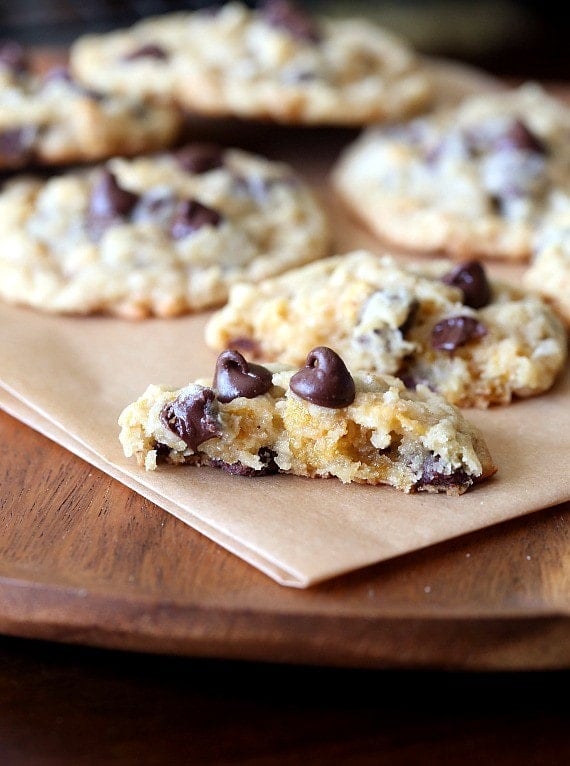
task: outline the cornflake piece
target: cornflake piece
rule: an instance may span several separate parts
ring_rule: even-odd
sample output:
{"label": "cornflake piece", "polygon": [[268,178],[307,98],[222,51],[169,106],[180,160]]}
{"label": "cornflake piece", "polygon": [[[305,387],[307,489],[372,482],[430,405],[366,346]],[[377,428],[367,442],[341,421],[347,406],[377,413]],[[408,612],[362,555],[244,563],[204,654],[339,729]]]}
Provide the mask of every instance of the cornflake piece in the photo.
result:
{"label": "cornflake piece", "polygon": [[161,463],[212,466],[242,477],[281,473],[307,477],[335,477],[342,481],[391,486],[407,493],[421,491],[459,495],[497,471],[481,433],[452,405],[422,385],[413,393],[394,376],[349,372],[341,358],[327,346],[311,350],[302,369],[276,365],[263,366],[251,364],[235,349],[220,354],[213,382],[196,381],[180,389],[151,384],[141,397],[124,409],[119,418],[120,440],[126,457],[135,456],[139,464],[152,471]]}

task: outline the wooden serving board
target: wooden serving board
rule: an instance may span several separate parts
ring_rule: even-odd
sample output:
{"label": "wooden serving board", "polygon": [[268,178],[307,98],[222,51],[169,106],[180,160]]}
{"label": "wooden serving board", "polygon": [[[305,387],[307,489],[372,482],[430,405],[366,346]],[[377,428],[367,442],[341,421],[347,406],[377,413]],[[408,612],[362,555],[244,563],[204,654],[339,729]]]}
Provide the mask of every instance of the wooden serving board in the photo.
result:
{"label": "wooden serving board", "polygon": [[[302,591],[284,588],[131,490],[4,413],[0,413],[0,633],[129,650],[198,656],[354,667],[474,669],[549,669],[570,667],[570,504],[548,509],[344,576]],[[263,147],[267,156],[284,159],[307,134],[301,129],[287,130],[265,127]],[[310,131],[313,146],[325,139],[330,162],[356,131]],[[259,126],[239,125],[241,147],[261,150]],[[227,123],[220,134],[207,120],[201,127],[202,137],[224,141],[236,137]]]}
{"label": "wooden serving board", "polygon": [[284,588],[129,489],[4,413],[0,413],[0,631],[11,635],[146,652],[354,667],[469,669],[549,669],[570,667],[569,583],[570,579],[570,504],[543,511],[365,569],[303,591]]}

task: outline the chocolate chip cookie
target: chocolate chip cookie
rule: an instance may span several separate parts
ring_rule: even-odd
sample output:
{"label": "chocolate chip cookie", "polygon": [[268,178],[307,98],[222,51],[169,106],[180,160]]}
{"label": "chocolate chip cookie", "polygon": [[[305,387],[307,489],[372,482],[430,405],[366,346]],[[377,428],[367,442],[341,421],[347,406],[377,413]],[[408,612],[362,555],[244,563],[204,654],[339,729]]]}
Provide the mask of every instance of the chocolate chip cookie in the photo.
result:
{"label": "chocolate chip cookie", "polygon": [[333,172],[333,183],[338,193],[352,211],[383,239],[418,252],[441,252],[461,260],[474,257],[500,258],[522,261],[530,258],[535,230],[555,206],[558,195],[570,191],[570,108],[535,84],[527,83],[515,89],[469,97],[456,107],[439,110],[428,116],[395,125],[366,130],[341,156]]}
{"label": "chocolate chip cookie", "polygon": [[433,88],[430,77],[407,41],[368,20],[315,17],[300,6],[286,0],[268,0],[252,10],[240,2],[225,3],[222,7],[166,14],[142,21],[127,29],[82,37],[71,47],[71,65],[76,76],[90,87],[114,93],[134,95],[138,98],[174,102],[191,111],[219,116],[230,115],[255,119],[269,119],[283,123],[358,125],[405,117],[424,109],[431,101]]}
{"label": "chocolate chip cookie", "polygon": [[131,159],[114,158],[101,166],[78,172],[69,172],[44,180],[29,178],[12,179],[0,194],[0,296],[6,301],[28,305],[43,311],[73,314],[107,313],[136,320],[147,316],[168,317],[223,304],[230,285],[243,279],[257,281],[327,254],[329,230],[326,217],[314,194],[287,166],[241,150],[195,144],[171,152]]}
{"label": "chocolate chip cookie", "polygon": [[390,486],[408,493],[421,491],[459,495],[497,471],[481,433],[455,407],[422,385],[413,393],[396,377],[349,371],[342,359],[327,346],[312,348],[300,369],[275,365],[262,366],[249,362],[236,350],[227,350],[218,357],[213,381],[196,381],[180,389],[151,384],[138,400],[128,405],[119,416],[120,441],[127,457],[134,456],[146,470],[155,470],[160,463],[212,466],[240,476],[259,476],[281,473],[313,478],[337,477],[343,483],[354,482]]}
{"label": "chocolate chip cookie", "polygon": [[162,149],[173,144],[181,133],[183,122],[182,114],[176,108],[141,103],[138,99],[127,95],[104,95],[81,85],[73,79],[66,67],[54,68],[41,77],[32,72],[26,53],[16,42],[0,41],[0,170],[14,170],[36,165],[57,165],[106,159],[115,155],[129,155]]}
{"label": "chocolate chip cookie", "polygon": [[501,281],[489,279],[480,261],[456,262],[441,259],[405,265],[391,257],[360,251],[321,260],[256,285],[243,283],[232,287],[228,303],[211,317],[204,331],[207,344],[214,349],[235,348],[258,360],[300,365],[310,347],[326,344],[340,354],[351,370],[398,375],[411,389],[424,384],[458,406],[483,408],[496,404],[507,404],[516,398],[533,396],[549,390],[564,366],[567,350],[566,330],[554,313],[539,297]]}

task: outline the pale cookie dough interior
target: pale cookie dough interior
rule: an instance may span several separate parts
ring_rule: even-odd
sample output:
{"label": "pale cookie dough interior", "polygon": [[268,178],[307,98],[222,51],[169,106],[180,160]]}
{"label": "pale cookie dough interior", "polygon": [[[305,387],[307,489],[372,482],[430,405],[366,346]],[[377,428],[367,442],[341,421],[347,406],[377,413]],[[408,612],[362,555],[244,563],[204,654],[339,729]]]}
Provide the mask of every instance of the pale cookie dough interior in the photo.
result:
{"label": "pale cookie dough interior", "polygon": [[239,150],[196,147],[197,153],[211,163],[192,172],[181,166],[184,151],[130,160],[115,158],[101,168],[59,175],[48,180],[17,179],[6,185],[0,197],[0,296],[7,301],[25,304],[41,310],[64,313],[108,313],[135,319],[153,315],[167,317],[223,304],[230,285],[239,280],[259,280],[328,254],[329,236],[327,218],[312,191],[286,166]]}
{"label": "pale cookie dough interior", "polygon": [[455,258],[482,257],[524,260],[530,258],[535,230],[556,205],[558,197],[570,192],[570,108],[532,82],[512,90],[469,97],[456,107],[442,109],[433,114],[394,126],[368,129],[342,154],[333,170],[332,181],[338,193],[352,211],[383,239],[418,252],[444,252]]}
{"label": "pale cookie dough interior", "polygon": [[74,71],[82,81],[93,87],[117,93],[132,93],[144,98],[173,100],[188,109],[214,115],[231,115],[250,118],[267,118],[286,123],[364,124],[408,116],[427,107],[433,95],[431,79],[407,41],[367,20],[314,18],[287,3],[269,2],[266,9],[251,10],[241,3],[231,2],[219,9],[167,14],[140,22],[130,28],[100,35],[83,36],[71,48],[71,62]]}
{"label": "pale cookie dough interior", "polygon": [[[236,348],[259,360],[299,365],[311,347],[325,343],[341,355],[350,369],[399,375],[410,386],[425,384],[457,405],[483,407],[510,402],[516,398],[533,396],[548,391],[560,373],[567,357],[567,338],[565,328],[547,304],[537,296],[498,280],[488,280],[480,263],[474,277],[480,281],[478,294],[467,296],[457,284],[447,284],[441,279],[455,269],[461,278],[463,267],[442,259],[432,262],[423,261],[407,266],[391,257],[359,251],[322,260],[256,285],[244,283],[232,287],[228,303],[211,317],[204,332],[207,345],[214,349]],[[466,274],[473,284],[473,274]]]}
{"label": "pale cookie dough interior", "polygon": [[[141,466],[153,471],[161,462],[214,466],[240,476],[260,476],[278,472],[313,478],[335,477],[346,483],[386,484],[406,492],[425,491],[459,495],[497,470],[480,433],[455,407],[423,386],[413,393],[396,378],[368,373],[350,374],[340,359],[342,382],[338,383],[338,358],[328,348],[314,349],[314,356],[302,370],[280,366],[253,369],[242,357],[237,358],[238,367],[226,368],[250,385],[252,376],[268,374],[267,384],[254,391],[240,391],[239,385],[228,396],[226,383],[216,375],[212,383],[197,381],[179,389],[151,384],[140,398],[125,408],[119,418],[121,444],[127,457],[135,456]],[[325,405],[310,401],[317,385],[324,388]],[[331,403],[331,397],[345,395],[347,383],[350,389],[347,400]],[[305,388],[298,385],[299,375]]]}

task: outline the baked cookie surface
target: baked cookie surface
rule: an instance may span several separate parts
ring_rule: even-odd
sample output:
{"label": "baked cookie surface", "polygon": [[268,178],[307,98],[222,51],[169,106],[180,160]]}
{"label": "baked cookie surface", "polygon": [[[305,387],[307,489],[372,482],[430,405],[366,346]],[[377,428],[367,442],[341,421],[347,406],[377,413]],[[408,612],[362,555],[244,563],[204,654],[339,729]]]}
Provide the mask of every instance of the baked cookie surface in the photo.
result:
{"label": "baked cookie surface", "polygon": [[7,301],[55,313],[104,313],[135,319],[151,316],[169,317],[222,304],[232,283],[243,279],[256,281],[325,255],[328,247],[328,223],[320,205],[310,189],[296,177],[288,166],[239,150],[195,144],[170,153],[132,159],[114,158],[101,166],[80,172],[70,172],[45,180],[21,178],[8,182],[0,194],[0,296]]}
{"label": "baked cookie surface", "polygon": [[558,210],[544,223],[537,235],[532,258],[530,265],[523,275],[523,283],[528,289],[537,293],[550,303],[566,324],[570,328],[570,196],[562,200]]}
{"label": "baked cookie surface", "polygon": [[33,74],[27,62],[25,51],[16,43],[0,42],[0,170],[22,169],[32,165],[58,165],[86,161],[103,160],[115,155],[129,155],[162,149],[171,145],[180,135],[182,128],[182,114],[176,109],[160,105],[142,104],[136,97],[104,95],[81,86],[73,80],[66,67],[54,68],[43,77]]}
{"label": "baked cookie surface", "polygon": [[269,119],[285,123],[364,124],[407,116],[422,110],[431,101],[433,87],[416,54],[400,37],[366,20],[317,18],[292,3],[281,0],[270,0],[254,10],[238,2],[228,3],[220,8],[167,14],[142,21],[128,29],[79,38],[71,47],[71,65],[80,80],[92,87],[116,93],[130,93],[146,99],[168,99],[190,110],[213,115],[229,115],[257,119]]}
{"label": "baked cookie surface", "polygon": [[411,393],[396,377],[350,372],[337,354],[327,347],[317,347],[308,354],[305,365],[299,369],[274,365],[265,367],[247,362],[239,352],[225,351],[218,358],[213,382],[197,381],[177,390],[163,385],[150,385],[140,398],[126,407],[119,416],[120,440],[126,457],[134,456],[146,470],[154,470],[160,462],[214,466],[236,475],[251,476],[284,473],[313,478],[335,477],[346,483],[386,484],[405,492],[426,491],[458,495],[497,471],[481,434],[455,407],[423,386]]}
{"label": "baked cookie surface", "polygon": [[255,359],[299,365],[312,346],[327,344],[343,357],[349,369],[396,375],[412,387],[422,383],[459,406],[487,407],[496,404],[507,404],[516,398],[534,396],[549,389],[563,368],[567,352],[567,332],[553,311],[537,296],[496,280],[489,280],[479,261],[457,264],[442,260],[405,265],[388,256],[380,256],[364,250],[328,258],[255,285],[242,283],[233,287],[227,304],[211,316],[204,332],[207,345],[214,349],[235,348]]}
{"label": "baked cookie surface", "polygon": [[369,128],[341,155],[332,173],[332,180],[338,194],[357,217],[382,238],[399,246],[419,252],[441,252],[458,259],[481,257],[521,260],[530,259],[535,230],[557,204],[558,196],[570,191],[570,108],[533,83],[525,83],[519,88],[469,97],[456,107],[441,109],[428,116],[390,127]]}

